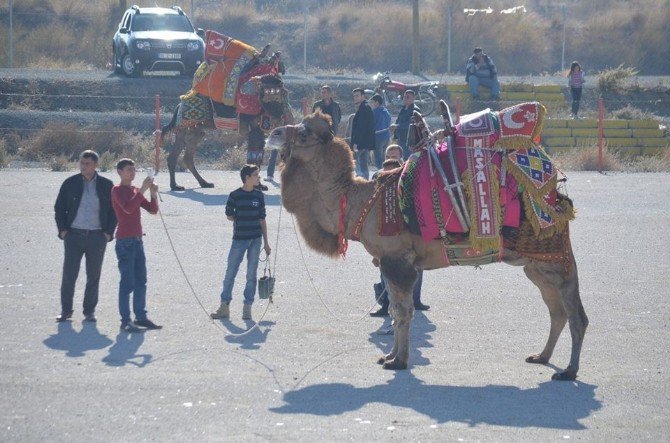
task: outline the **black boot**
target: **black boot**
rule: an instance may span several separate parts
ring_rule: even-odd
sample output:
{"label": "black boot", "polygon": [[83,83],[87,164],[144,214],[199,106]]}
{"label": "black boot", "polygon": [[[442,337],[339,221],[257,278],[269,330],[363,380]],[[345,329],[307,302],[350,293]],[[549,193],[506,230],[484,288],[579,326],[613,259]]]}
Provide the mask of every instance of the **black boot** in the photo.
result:
{"label": "black boot", "polygon": [[379,310],[370,313],[369,315],[372,317],[384,317],[389,316],[389,312],[388,310],[389,304],[387,303],[383,303]]}

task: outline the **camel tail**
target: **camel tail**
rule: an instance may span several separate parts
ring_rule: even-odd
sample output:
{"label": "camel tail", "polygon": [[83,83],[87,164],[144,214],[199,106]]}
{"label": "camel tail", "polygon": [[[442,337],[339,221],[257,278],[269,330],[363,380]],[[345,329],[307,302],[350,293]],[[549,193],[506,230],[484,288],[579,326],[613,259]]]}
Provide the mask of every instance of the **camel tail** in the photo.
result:
{"label": "camel tail", "polygon": [[161,128],[161,138],[163,138],[167,133],[171,131],[175,128],[180,104],[178,104],[175,109],[173,113],[173,116],[170,122],[166,125],[162,127]]}

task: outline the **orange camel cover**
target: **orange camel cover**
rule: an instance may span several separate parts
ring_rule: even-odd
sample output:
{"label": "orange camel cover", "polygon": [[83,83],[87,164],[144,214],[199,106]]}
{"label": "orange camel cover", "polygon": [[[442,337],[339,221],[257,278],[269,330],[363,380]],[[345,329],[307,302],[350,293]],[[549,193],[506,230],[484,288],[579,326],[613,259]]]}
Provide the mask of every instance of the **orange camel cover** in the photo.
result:
{"label": "orange camel cover", "polygon": [[258,54],[255,48],[242,42],[212,31],[206,31],[206,62],[201,65],[194,76],[192,91],[209,97],[214,101],[230,106],[235,106],[239,77],[244,66]]}

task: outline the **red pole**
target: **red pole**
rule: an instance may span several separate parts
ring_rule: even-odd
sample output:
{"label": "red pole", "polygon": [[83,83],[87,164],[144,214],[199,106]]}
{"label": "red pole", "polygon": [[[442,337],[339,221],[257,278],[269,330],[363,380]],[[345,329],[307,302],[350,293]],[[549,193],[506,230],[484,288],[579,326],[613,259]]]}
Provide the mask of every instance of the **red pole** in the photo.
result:
{"label": "red pole", "polygon": [[[158,173],[160,166],[160,150],[161,134],[155,131],[155,172]],[[160,131],[160,95],[156,93],[154,107],[155,105],[155,129]]]}
{"label": "red pole", "polygon": [[309,113],[308,99],[306,98],[301,99],[303,116],[307,116]]}
{"label": "red pole", "polygon": [[454,124],[458,124],[460,122],[461,110],[462,112],[461,105],[461,101],[459,96],[458,98],[457,96],[455,105],[456,111],[456,119]]}
{"label": "red pole", "polygon": [[598,99],[598,162],[599,172],[603,173],[602,172],[603,158],[603,124],[604,110],[603,101],[602,97]]}

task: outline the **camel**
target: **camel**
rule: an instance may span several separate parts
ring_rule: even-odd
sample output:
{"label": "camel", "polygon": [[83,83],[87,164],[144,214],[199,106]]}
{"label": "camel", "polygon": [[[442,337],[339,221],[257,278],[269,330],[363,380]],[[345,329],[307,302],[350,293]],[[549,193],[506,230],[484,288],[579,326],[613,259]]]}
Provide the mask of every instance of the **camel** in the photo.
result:
{"label": "camel", "polygon": [[[272,131],[266,145],[273,149],[279,149],[283,163],[281,193],[283,206],[297,218],[299,229],[309,247],[322,254],[333,258],[337,257],[344,239],[351,240],[360,214],[375,190],[376,183],[354,176],[354,164],[351,150],[344,140],[333,136],[329,129],[329,117],[318,112],[307,116],[299,125],[279,127]],[[393,318],[394,342],[391,351],[377,361],[386,369],[401,370],[407,368],[409,356],[409,327],[413,314],[412,289],[417,276],[417,269],[430,270],[444,267],[444,243],[438,240],[424,242],[421,236],[404,230],[395,236],[382,236],[378,234],[379,205],[373,205],[363,223],[358,234],[361,243],[387,278],[390,295],[390,311]],[[572,340],[572,350],[570,360],[566,370],[553,374],[552,380],[573,380],[577,377],[581,348],[588,321],[579,294],[577,269],[569,239],[566,235],[566,249],[569,253],[564,262],[545,262],[506,248],[502,250],[501,258],[504,263],[523,267],[525,274],[538,287],[550,314],[550,332],[544,350],[525,359],[527,363],[548,364],[563,327],[568,322]],[[344,195],[346,202],[343,231],[340,215]]]}
{"label": "camel", "polygon": [[[200,90],[193,89],[187,94],[183,96],[174,111],[172,120],[159,131],[161,144],[167,134],[174,130],[174,138],[169,150],[167,161],[170,178],[170,190],[181,191],[185,188],[176,183],[175,172],[179,155],[184,151],[183,162],[202,188],[214,188],[213,183],[206,181],[197,170],[194,159],[199,146],[205,138],[208,130],[219,130],[215,123],[214,115],[227,118],[229,124],[236,121],[239,123],[239,135],[247,137],[248,151],[255,150],[261,153],[264,145],[265,132],[280,124],[293,123],[294,119],[288,100],[288,93],[280,76],[284,69],[280,57],[280,51],[267,58],[268,45],[261,53],[248,62],[241,75],[237,106],[231,106],[214,102]],[[185,115],[191,111],[184,111],[180,116],[180,109],[189,109],[189,107],[198,111],[198,116]],[[240,109],[239,103],[245,103],[252,111]],[[257,157],[254,162],[261,163]],[[245,97],[239,98],[244,93]]]}

